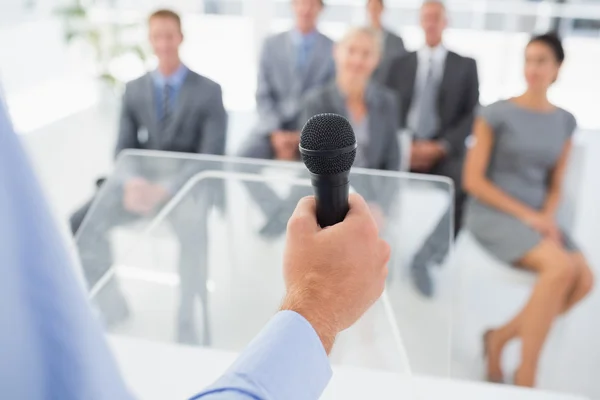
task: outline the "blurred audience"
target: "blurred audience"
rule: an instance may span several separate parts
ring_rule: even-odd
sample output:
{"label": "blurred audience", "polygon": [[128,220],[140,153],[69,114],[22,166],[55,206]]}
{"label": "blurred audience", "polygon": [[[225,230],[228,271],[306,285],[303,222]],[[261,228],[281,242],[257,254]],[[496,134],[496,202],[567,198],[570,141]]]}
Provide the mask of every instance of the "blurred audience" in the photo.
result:
{"label": "blurred audience", "polygon": [[334,57],[336,69],[336,79],[327,85],[310,91],[302,102],[301,125],[313,116],[322,113],[335,113],[346,117],[353,127],[358,145],[356,158],[353,166],[386,170],[398,170],[400,165],[400,156],[397,135],[398,120],[396,115],[397,103],[393,92],[381,85],[370,81],[371,75],[377,66],[381,56],[380,36],[378,32],[371,28],[356,28],[350,30],[335,46]]}
{"label": "blurred audience", "polygon": [[[372,74],[378,64],[381,55],[380,36],[376,30],[367,27],[351,29],[336,45],[334,51],[336,78],[324,86],[312,89],[303,98],[300,105],[300,115],[296,125],[301,126],[312,116],[322,113],[335,113],[346,117],[353,126],[358,146],[354,167],[358,167],[388,170],[398,170],[400,163],[400,152],[397,136],[397,106],[394,93],[380,84],[371,81]],[[268,220],[260,233],[268,237],[276,237],[284,232],[287,220],[299,198],[311,194],[311,188],[295,186],[285,199],[280,199],[274,191],[265,185],[250,182],[248,185],[256,201],[271,212]],[[376,179],[357,179],[351,181],[369,201],[383,200],[382,207],[387,208],[394,192],[391,188],[380,188]]]}
{"label": "blurred audience", "polygon": [[389,73],[392,61],[406,53],[403,39],[386,28],[382,24],[382,18],[384,11],[384,0],[367,0],[367,9],[370,26],[377,30],[381,36],[381,42],[382,52],[379,64],[373,75],[373,79],[379,82],[384,83]]}
{"label": "blurred audience", "polygon": [[[264,42],[260,58],[256,98],[258,118],[258,124],[243,146],[240,155],[245,157],[294,161],[299,161],[299,153],[298,149],[300,137],[299,127],[300,105],[303,95],[310,89],[323,86],[331,81],[335,74],[332,55],[334,42],[317,30],[318,18],[324,6],[323,0],[291,0],[296,25],[290,30],[269,37]],[[282,221],[281,201],[275,192],[268,186],[259,182],[248,182],[246,185],[253,199],[261,209],[266,218],[266,225],[260,229],[260,234],[266,237],[277,237],[285,231],[285,221]]]}
{"label": "blurred audience", "polygon": [[522,342],[521,363],[514,377],[516,385],[534,386],[540,354],[553,322],[559,315],[568,312],[592,290],[593,276],[584,256],[570,235],[557,225],[556,214],[561,197],[562,185],[576,123],[572,114],[550,103],[547,96],[548,89],[556,80],[565,57],[561,42],[554,34],[547,34],[532,38],[525,50],[525,69],[526,91],[517,97],[497,102],[481,110],[475,124],[473,144],[469,150],[464,169],[464,187],[470,196],[465,215],[465,226],[486,250],[502,261],[537,273],[539,278],[527,305],[507,324],[487,332],[484,336],[487,359],[487,378],[495,383],[504,381],[501,365],[502,350],[509,341],[519,338]]}
{"label": "blurred audience", "polygon": [[297,124],[299,113],[299,105],[303,94],[312,88],[322,86],[334,78],[334,69],[332,57],[333,42],[317,30],[317,20],[324,6],[323,0],[291,0],[295,19],[295,27],[291,30],[266,38],[260,58],[256,99],[259,122],[242,151],[241,155],[247,157],[284,160],[298,160],[299,128]]}
{"label": "blurred audience", "polygon": [[440,1],[426,0],[421,7],[420,18],[425,37],[425,46],[416,52],[412,52],[397,59],[391,65],[386,84],[398,94],[399,104],[398,118],[403,127],[409,131],[413,138],[410,163],[411,171],[448,177],[455,183],[454,214],[446,213],[430,237],[416,255],[411,266],[411,276],[418,290],[425,296],[432,297],[434,289],[429,270],[431,265],[441,264],[449,249],[448,228],[454,220],[454,234],[459,231],[464,194],[461,190],[461,178],[466,138],[471,132],[474,111],[479,102],[479,90],[477,66],[475,60],[461,56],[447,49],[443,43],[443,34],[447,24],[446,8]]}
{"label": "blurred audience", "polygon": [[[127,84],[123,100],[116,154],[127,149],[142,149],[205,154],[224,154],[226,141],[227,115],[223,104],[221,88],[218,84],[188,69],[180,60],[179,48],[183,40],[180,17],[170,10],[159,10],[149,17],[149,41],[158,60],[158,68]],[[113,199],[108,194],[94,206],[94,225],[82,230],[78,236],[78,247],[88,284],[93,288],[108,272],[113,262],[108,237],[111,228],[152,214],[172,196],[189,177],[171,179],[180,174],[175,164],[171,163],[171,172],[149,160],[145,165],[131,165],[128,175],[120,185],[119,191],[122,195]],[[206,242],[207,238],[206,223],[194,199],[186,199],[169,215],[181,245],[180,270],[182,287],[178,329],[179,341],[195,344],[199,340],[193,320],[194,299],[198,296],[206,303]],[[112,279],[98,296],[100,308],[108,324],[117,323],[128,317],[128,307],[115,279]],[[91,200],[71,217],[71,228],[74,235],[78,232],[94,201]],[[210,338],[205,324],[204,341]]]}
{"label": "blurred audience", "polygon": [[[322,113],[334,113],[346,117],[352,125],[358,146],[353,167],[367,168],[397,171],[400,167],[400,149],[398,139],[397,103],[394,92],[371,80],[373,72],[377,66],[381,56],[381,37],[378,31],[369,27],[350,29],[336,45],[334,51],[334,58],[336,69],[336,80],[321,88],[314,89],[307,94],[302,104],[301,125],[313,116]],[[389,181],[380,177],[362,175],[352,177],[352,186],[368,200],[375,215],[380,217],[378,223],[383,225],[383,215],[388,212],[396,191]]]}

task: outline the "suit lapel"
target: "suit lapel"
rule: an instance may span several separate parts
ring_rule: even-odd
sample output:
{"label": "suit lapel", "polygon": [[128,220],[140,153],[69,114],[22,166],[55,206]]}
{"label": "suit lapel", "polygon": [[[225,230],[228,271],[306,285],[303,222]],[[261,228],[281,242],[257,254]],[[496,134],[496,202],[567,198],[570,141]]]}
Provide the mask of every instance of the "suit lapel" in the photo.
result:
{"label": "suit lapel", "polygon": [[156,92],[151,73],[147,73],[143,82],[143,97],[141,100],[143,110],[142,111],[144,116],[143,121],[148,121],[144,124],[148,132],[160,132],[158,117],[156,113],[157,109],[158,100],[156,97]]}
{"label": "suit lapel", "polygon": [[380,100],[381,98],[376,91],[376,88],[371,85],[368,89],[366,102],[367,101],[368,116],[369,142],[365,152],[365,157],[369,168],[379,168],[381,167],[374,162],[380,158],[378,156],[381,150],[382,140],[381,134],[383,130],[381,128],[381,123],[387,119],[387,116],[383,114]]}
{"label": "suit lapel", "polygon": [[391,38],[390,32],[387,30],[383,30],[384,50],[382,54],[382,58],[389,54],[392,54],[393,48],[393,44]]}
{"label": "suit lapel", "polygon": [[442,80],[439,87],[438,100],[438,107],[440,114],[443,109],[443,103],[452,83],[453,73],[455,69],[457,60],[454,52],[448,52],[446,58],[444,66],[444,70]]}
{"label": "suit lapel", "polygon": [[415,84],[417,80],[418,58],[417,52],[413,52],[408,56],[406,66],[407,70],[399,72],[405,77],[404,86],[405,84],[407,95],[405,99],[398,99],[404,103],[402,106],[403,108],[403,121],[407,121],[408,113],[412,105],[412,102],[414,98]]}

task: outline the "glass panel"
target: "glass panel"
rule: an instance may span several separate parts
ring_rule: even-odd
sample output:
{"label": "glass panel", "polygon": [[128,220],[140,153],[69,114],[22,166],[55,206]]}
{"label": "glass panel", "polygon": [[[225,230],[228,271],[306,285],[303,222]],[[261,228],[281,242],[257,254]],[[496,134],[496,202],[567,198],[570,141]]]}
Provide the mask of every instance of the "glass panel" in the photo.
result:
{"label": "glass panel", "polygon": [[[313,193],[303,164],[248,160],[211,156],[185,157],[152,152],[132,151],[120,157],[115,172],[105,184],[87,216],[76,240],[93,300],[110,333],[165,342],[198,345],[240,352],[277,310],[284,294],[281,266],[287,221],[300,197]],[[451,269],[435,271],[436,289],[431,299],[424,298],[411,286],[409,266],[416,254],[431,255],[449,250],[452,224],[448,208],[453,193],[449,181],[417,175],[356,169],[351,174],[352,189],[365,197],[378,217],[383,235],[393,247],[387,291],[369,312],[353,327],[339,336],[331,356],[334,364],[391,371],[410,378],[412,370],[422,374],[448,376],[450,363]],[[124,184],[130,185],[135,178],[166,189],[171,195],[142,217],[125,210],[123,205],[152,199],[152,189],[137,200],[125,195]]]}

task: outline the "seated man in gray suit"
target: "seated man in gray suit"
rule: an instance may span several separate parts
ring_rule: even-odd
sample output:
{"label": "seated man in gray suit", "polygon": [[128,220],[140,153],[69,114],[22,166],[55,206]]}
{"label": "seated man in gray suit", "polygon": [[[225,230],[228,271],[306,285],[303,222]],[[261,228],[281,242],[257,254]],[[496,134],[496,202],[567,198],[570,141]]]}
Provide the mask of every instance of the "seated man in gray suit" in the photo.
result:
{"label": "seated man in gray suit", "polygon": [[406,53],[404,43],[402,38],[384,27],[382,23],[382,17],[384,10],[384,0],[367,0],[367,9],[370,25],[380,33],[382,45],[382,52],[379,64],[373,75],[373,79],[378,82],[384,83],[389,73],[392,61]]}
{"label": "seated man in gray suit", "polygon": [[297,124],[300,100],[303,94],[312,88],[321,86],[332,80],[334,76],[332,54],[333,42],[317,30],[317,19],[323,7],[322,0],[292,0],[296,24],[292,30],[277,34],[266,39],[260,57],[256,99],[259,122],[242,153],[245,157],[287,160],[298,160],[299,128]]}
{"label": "seated man in gray suit", "polygon": [[[440,1],[426,0],[421,7],[421,25],[425,34],[426,46],[416,52],[410,53],[395,60],[391,65],[386,84],[398,94],[400,103],[399,114],[402,121],[407,121],[403,127],[409,130],[413,136],[410,162],[412,171],[450,177],[454,182],[455,191],[453,220],[454,222],[454,236],[458,232],[462,218],[462,208],[465,196],[461,188],[462,165],[465,153],[465,139],[470,135],[474,117],[474,112],[479,100],[478,72],[475,60],[461,56],[446,49],[442,43],[443,32],[447,24],[446,9]],[[411,275],[419,291],[428,297],[433,295],[433,288],[428,269],[430,264],[440,264],[447,254],[449,242],[448,227],[452,220],[451,213],[448,212],[414,259],[411,268]]]}
{"label": "seated man in gray suit", "polygon": [[[332,54],[333,42],[317,30],[317,19],[324,5],[322,0],[291,0],[295,19],[295,27],[288,31],[273,35],[265,40],[260,58],[256,98],[258,118],[258,123],[242,148],[240,155],[245,157],[294,161],[299,160],[299,129],[298,120],[302,96],[310,89],[323,86],[334,78],[334,70]],[[268,220],[272,219],[279,200],[276,194],[266,185],[258,183],[248,183],[247,186],[256,203],[262,210]],[[264,236],[271,237],[284,233],[285,226],[274,220],[268,222],[261,231]]]}
{"label": "seated man in gray suit", "polygon": [[[216,83],[191,71],[179,59],[179,48],[183,38],[180,17],[171,10],[159,10],[149,17],[149,40],[158,59],[158,69],[127,84],[123,100],[116,154],[126,149],[144,149],[191,153],[224,155],[226,139],[227,115],[223,104],[221,87]],[[105,190],[101,200],[94,205],[93,225],[84,227],[78,236],[78,247],[88,285],[92,288],[113,264],[108,233],[114,226],[152,215],[175,194],[194,172],[187,166],[181,168],[181,162],[158,158],[154,160],[130,158],[125,161],[135,164],[112,190]],[[187,197],[168,217],[180,242],[180,303],[178,333],[180,342],[196,343],[198,339],[194,322],[194,299],[199,298],[204,304],[204,344],[209,342],[206,287],[207,253],[207,228],[205,218],[210,204],[205,195],[202,199]],[[98,297],[99,305],[107,324],[115,324],[128,317],[128,307],[114,278]],[[92,204],[93,199],[70,218],[73,235],[78,232]]]}

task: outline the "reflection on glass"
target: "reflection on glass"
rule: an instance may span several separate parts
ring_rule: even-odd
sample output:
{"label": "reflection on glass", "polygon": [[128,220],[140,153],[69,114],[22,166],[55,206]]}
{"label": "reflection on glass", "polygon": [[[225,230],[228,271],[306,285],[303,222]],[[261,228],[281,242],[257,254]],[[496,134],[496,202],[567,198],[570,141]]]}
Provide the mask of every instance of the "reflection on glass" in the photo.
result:
{"label": "reflection on glass", "polygon": [[[298,200],[312,191],[308,174],[301,164],[269,162],[206,156],[188,158],[135,150],[120,157],[114,174],[104,185],[77,237],[78,248],[92,297],[103,320],[111,333],[147,339],[239,351],[250,341],[277,310],[284,294],[281,266],[286,224]],[[406,174],[353,169],[351,176],[352,189],[368,200],[381,228],[381,233],[392,245],[393,251],[387,292],[355,326],[340,335],[331,356],[334,363],[397,372],[408,378],[412,369],[423,374],[448,376],[450,359],[450,278],[440,279],[434,298],[425,300],[411,287],[406,271],[412,256],[433,231],[441,232],[448,248],[452,231],[449,223],[442,229],[451,196],[451,185],[444,179],[415,179]],[[123,187],[136,178],[172,189],[170,196],[142,215],[126,210]]]}

